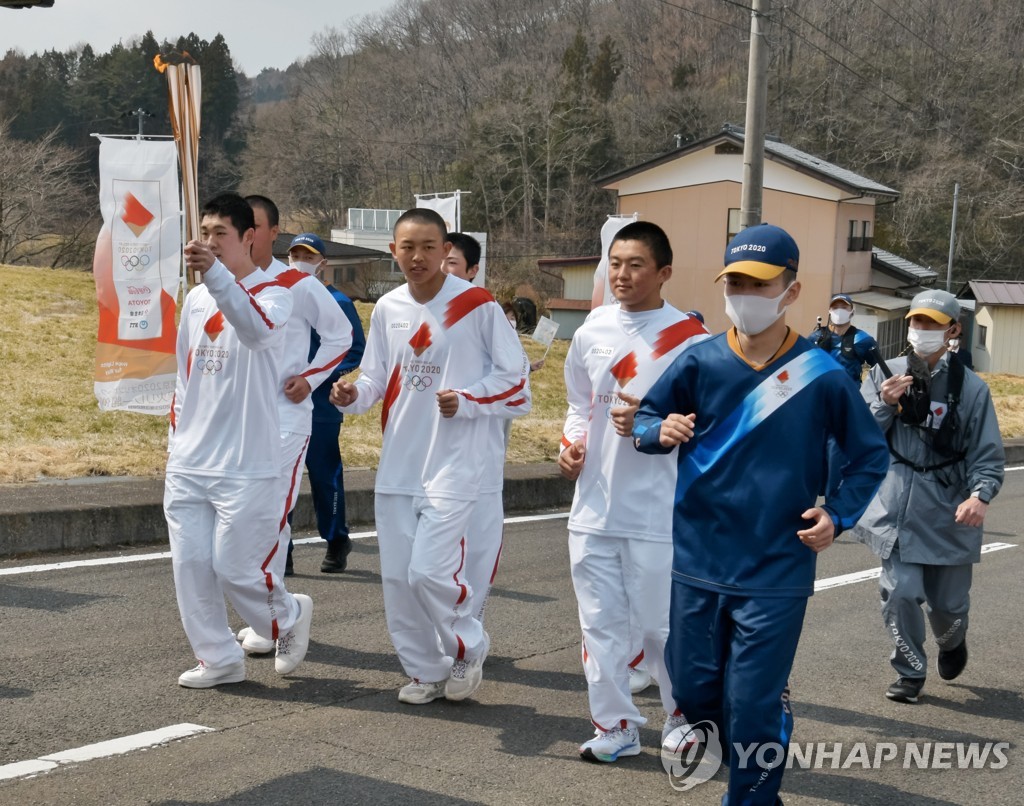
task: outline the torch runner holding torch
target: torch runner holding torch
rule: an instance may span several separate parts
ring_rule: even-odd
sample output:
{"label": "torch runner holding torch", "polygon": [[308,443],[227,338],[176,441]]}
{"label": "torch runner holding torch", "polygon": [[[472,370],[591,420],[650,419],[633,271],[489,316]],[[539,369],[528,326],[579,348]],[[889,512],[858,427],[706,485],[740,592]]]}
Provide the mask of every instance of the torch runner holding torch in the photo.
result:
{"label": "torch runner holding torch", "polygon": [[287,592],[276,557],[283,512],[279,493],[281,456],[280,425],[276,397],[285,329],[293,308],[292,293],[254,265],[250,256],[255,227],[252,209],[242,197],[230,192],[212,199],[201,209],[200,240],[191,240],[184,249],[188,268],[202,275],[204,282],[190,290],[183,306],[177,342],[178,368],[165,481],[164,511],[168,527],[177,600],[182,623],[199,665],[178,677],[179,686],[205,688],[246,680],[244,654],[229,626],[224,597],[257,633],[276,641],[276,672],[288,675],[300,664],[308,648],[313,602],[309,596]]}

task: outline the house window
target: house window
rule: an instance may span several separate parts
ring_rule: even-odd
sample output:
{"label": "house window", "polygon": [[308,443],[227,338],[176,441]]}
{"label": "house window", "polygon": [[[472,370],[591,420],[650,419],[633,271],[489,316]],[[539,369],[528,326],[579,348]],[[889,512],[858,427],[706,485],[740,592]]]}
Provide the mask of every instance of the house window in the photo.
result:
{"label": "house window", "polygon": [[849,224],[848,251],[854,252],[861,251],[863,247],[862,226],[860,221],[850,219]]}
{"label": "house window", "polygon": [[345,283],[354,283],[356,278],[356,269],[353,265],[345,268]]}
{"label": "house window", "polygon": [[873,222],[866,220],[862,222],[862,251],[871,251],[873,244]]}
{"label": "house window", "polygon": [[982,325],[978,325],[977,331],[978,333],[978,346],[982,348],[987,348],[987,326]]}
{"label": "house window", "polygon": [[728,208],[727,234],[726,245],[742,230],[741,221],[740,208]]}
{"label": "house window", "polygon": [[906,321],[900,317],[879,322],[876,329],[876,341],[883,359],[888,360],[901,354],[906,346],[907,328]]}

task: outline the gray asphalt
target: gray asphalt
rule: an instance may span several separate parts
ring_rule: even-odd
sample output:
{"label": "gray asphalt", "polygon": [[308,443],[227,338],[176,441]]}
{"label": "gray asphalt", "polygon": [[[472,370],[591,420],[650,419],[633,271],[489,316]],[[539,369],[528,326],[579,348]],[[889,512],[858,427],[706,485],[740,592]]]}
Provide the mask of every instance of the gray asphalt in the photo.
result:
{"label": "gray asphalt", "polygon": [[[639,695],[650,725],[641,731],[644,753],[608,766],[583,763],[575,749],[589,734],[577,619],[569,575],[564,518],[507,525],[503,561],[486,617],[493,644],[481,690],[465,703],[398,704],[395,691],[405,682],[385,631],[375,539],[360,539],[344,576],[319,575],[322,544],[299,545],[290,589],[314,597],[313,638],[307,659],[293,677],[277,677],[270,657],[248,659],[248,682],[205,691],[180,689],[175,678],[193,663],[176,611],[169,559],[0,575],[0,622],[7,627],[0,693],[0,766],[181,723],[212,727],[210,732],[142,751],[71,764],[35,777],[0,780],[0,802],[14,804],[284,804],[293,803],[486,804],[615,803],[718,804],[726,786],[722,775],[684,794],[672,790],[657,753],[661,721],[656,691]],[[874,580],[822,591],[812,598],[792,680],[797,743],[843,743],[834,766],[787,771],[782,790],[786,804],[1020,804],[1024,798],[1024,687],[1022,681],[1024,472],[1011,474],[989,514],[987,541],[1014,545],[986,555],[975,573],[968,670],[953,685],[932,674],[919,706],[893,704],[882,695],[892,677]],[[930,769],[904,768],[905,745],[933,743],[1009,742],[1004,769],[955,769]],[[862,546],[841,542],[820,557],[818,579],[875,568],[876,560]],[[146,555],[164,547],[38,556],[0,562],[0,573],[34,564]],[[896,743],[900,756],[873,769],[850,754],[856,744]]]}

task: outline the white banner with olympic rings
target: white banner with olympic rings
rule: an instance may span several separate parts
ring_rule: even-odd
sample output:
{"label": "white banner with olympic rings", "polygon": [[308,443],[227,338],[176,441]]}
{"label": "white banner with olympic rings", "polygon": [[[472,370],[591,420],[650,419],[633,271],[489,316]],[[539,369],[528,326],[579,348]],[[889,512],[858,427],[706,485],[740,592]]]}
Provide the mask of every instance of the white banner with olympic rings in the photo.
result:
{"label": "white banner with olympic rings", "polygon": [[124,410],[163,415],[168,413],[175,383],[175,313],[181,266],[180,190],[175,146],[172,140],[143,140],[100,137],[100,206],[104,224],[97,239],[94,270],[100,314],[96,362],[95,391],[101,410]]}

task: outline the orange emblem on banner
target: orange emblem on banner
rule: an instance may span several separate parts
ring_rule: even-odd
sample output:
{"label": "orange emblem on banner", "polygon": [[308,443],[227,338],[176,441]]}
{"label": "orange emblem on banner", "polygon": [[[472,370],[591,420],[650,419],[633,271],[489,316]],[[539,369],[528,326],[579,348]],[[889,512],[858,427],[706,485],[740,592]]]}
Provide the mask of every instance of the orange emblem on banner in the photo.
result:
{"label": "orange emblem on banner", "polygon": [[122,220],[133,233],[138,238],[154,219],[154,215],[130,192],[125,194]]}

